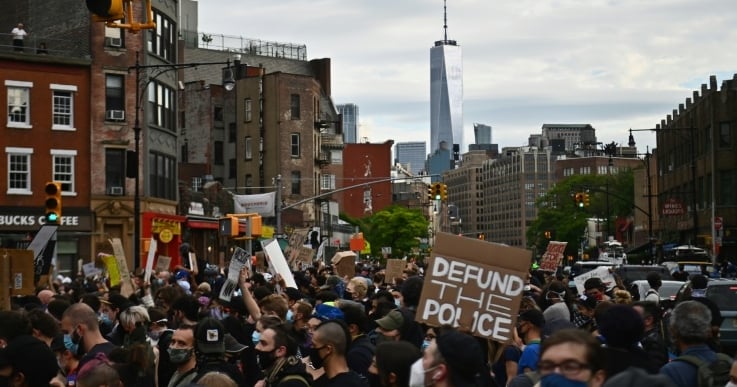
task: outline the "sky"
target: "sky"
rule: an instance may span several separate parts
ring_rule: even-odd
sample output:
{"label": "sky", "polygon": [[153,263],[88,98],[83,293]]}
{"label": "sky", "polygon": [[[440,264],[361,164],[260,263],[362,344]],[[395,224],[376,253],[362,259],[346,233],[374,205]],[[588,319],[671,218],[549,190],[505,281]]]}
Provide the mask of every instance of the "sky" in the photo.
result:
{"label": "sky", "polygon": [[[719,84],[737,73],[737,4],[731,0],[447,0],[448,39],[456,40],[463,50],[464,134],[467,144],[473,137],[473,123],[492,125],[492,142],[504,147],[526,145],[530,134],[540,134],[543,123],[590,124],[595,128],[598,142],[627,144],[629,128],[653,128],[715,74]],[[199,0],[199,32],[306,45],[308,59],[331,58],[333,103],[355,103],[359,108],[359,139],[366,137],[371,143],[418,141],[430,141],[430,47],[443,37],[443,0],[287,0],[261,1],[243,0]],[[655,146],[655,133],[638,131],[635,135],[639,152]]]}

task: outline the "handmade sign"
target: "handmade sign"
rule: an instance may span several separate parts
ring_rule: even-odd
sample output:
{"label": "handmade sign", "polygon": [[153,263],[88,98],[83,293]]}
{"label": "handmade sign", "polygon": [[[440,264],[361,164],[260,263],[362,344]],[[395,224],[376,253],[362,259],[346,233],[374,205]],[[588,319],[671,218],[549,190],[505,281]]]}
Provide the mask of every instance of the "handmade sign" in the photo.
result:
{"label": "handmade sign", "polygon": [[454,327],[460,327],[474,335],[501,342],[508,342],[512,340],[521,299],[522,299],[527,276],[531,261],[531,251],[492,243],[472,238],[465,238],[446,233],[438,233],[431,257],[428,264],[420,300],[416,316],[417,321],[433,326],[450,325]]}
{"label": "handmade sign", "polygon": [[403,259],[387,259],[386,267],[385,272],[385,283],[389,284],[393,283],[394,279],[398,277],[402,277],[402,276],[406,263]]}
{"label": "handmade sign", "polygon": [[567,242],[550,241],[548,245],[546,251],[543,255],[541,260],[540,267],[541,270],[551,272],[555,272],[560,264],[564,256],[564,252],[567,245]]}

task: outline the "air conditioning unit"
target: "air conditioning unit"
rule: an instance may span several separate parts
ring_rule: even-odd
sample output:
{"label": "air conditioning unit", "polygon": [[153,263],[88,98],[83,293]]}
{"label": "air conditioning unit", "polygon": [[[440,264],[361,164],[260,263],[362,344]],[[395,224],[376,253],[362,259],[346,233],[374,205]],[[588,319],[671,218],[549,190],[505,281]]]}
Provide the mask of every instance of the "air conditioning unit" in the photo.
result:
{"label": "air conditioning unit", "polygon": [[121,110],[107,110],[106,113],[106,120],[113,121],[121,121],[125,120],[125,111]]}
{"label": "air conditioning unit", "polygon": [[108,37],[107,36],[106,41],[107,46],[114,47],[121,47],[122,45],[122,38]]}
{"label": "air conditioning unit", "polygon": [[107,194],[113,196],[120,196],[124,194],[124,188],[122,187],[109,187],[107,191],[108,191]]}

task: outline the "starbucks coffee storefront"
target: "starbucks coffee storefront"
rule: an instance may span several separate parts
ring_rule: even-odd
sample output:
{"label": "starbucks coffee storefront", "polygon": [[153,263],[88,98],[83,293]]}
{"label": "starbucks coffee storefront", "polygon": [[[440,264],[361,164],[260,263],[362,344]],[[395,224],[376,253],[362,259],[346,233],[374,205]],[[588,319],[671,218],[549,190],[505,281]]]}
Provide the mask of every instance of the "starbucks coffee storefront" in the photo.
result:
{"label": "starbucks coffee storefront", "polygon": [[[76,275],[77,269],[77,260],[82,259],[88,263],[91,258],[91,248],[93,215],[88,208],[76,208],[72,207],[63,209],[61,221],[57,234],[57,272],[62,275],[72,277]],[[0,248],[13,249],[26,249],[44,222],[44,214],[37,208],[29,208],[0,206]]]}

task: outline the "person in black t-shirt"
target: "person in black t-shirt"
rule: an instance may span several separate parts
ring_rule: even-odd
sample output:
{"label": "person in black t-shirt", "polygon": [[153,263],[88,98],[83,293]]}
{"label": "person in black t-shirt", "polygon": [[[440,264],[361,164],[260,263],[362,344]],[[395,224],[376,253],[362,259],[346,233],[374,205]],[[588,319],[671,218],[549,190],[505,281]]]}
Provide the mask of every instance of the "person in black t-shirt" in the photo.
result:
{"label": "person in black t-shirt", "polygon": [[357,386],[362,387],[368,387],[369,385],[367,380],[356,373],[350,370],[347,364],[346,355],[350,341],[350,334],[344,323],[337,320],[329,320],[320,324],[315,331],[313,335],[310,356],[311,365],[315,368],[324,368],[325,374],[316,380],[313,386],[318,387],[330,387],[334,386],[349,387]]}

